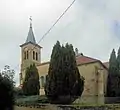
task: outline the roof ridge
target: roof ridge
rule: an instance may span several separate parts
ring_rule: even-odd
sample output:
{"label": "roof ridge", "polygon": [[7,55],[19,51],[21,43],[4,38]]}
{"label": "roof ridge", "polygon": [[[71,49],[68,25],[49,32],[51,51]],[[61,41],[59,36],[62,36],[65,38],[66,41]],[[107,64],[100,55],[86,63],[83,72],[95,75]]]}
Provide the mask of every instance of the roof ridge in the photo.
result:
{"label": "roof ridge", "polygon": [[102,62],[105,63],[109,63],[109,61],[105,61],[107,62]]}
{"label": "roof ridge", "polygon": [[85,57],[90,59],[99,61],[101,61],[95,58],[89,57],[84,55],[80,57]]}

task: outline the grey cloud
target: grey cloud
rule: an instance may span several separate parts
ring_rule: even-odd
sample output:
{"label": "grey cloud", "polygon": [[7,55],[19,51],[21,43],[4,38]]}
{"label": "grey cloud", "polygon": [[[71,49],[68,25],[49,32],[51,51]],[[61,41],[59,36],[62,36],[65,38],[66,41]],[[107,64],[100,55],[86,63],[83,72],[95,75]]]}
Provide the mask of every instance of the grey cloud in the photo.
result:
{"label": "grey cloud", "polygon": [[[78,47],[79,51],[84,53],[85,55],[100,59],[100,60],[104,61],[108,61],[110,52],[111,52],[112,48],[118,49],[120,41],[118,35],[119,37],[119,34],[115,35],[113,30],[112,27],[112,23],[115,19],[117,22],[120,18],[119,9],[120,11],[120,5],[119,0],[83,0],[78,1],[76,0],[76,2],[66,14],[58,23],[48,35],[41,41],[40,45],[43,47],[42,52],[42,61],[47,61],[49,60],[53,45],[55,44],[58,39],[63,44],[67,42],[72,43],[74,47]],[[36,37],[36,40],[39,41],[42,36],[50,27],[60,15],[64,10],[72,1],[73,0],[50,0],[52,1],[46,0],[42,1],[36,0],[37,1],[31,0],[10,0],[12,1],[6,0],[1,0],[0,3],[0,12],[1,16],[0,21],[0,49],[1,53],[0,62],[0,66],[2,69],[5,64],[9,64],[12,68],[17,66],[19,64],[20,66],[20,49],[19,45],[25,42],[27,36],[29,25],[29,21],[28,19],[31,14],[33,17],[33,25],[34,33]],[[17,67],[16,69],[15,67],[16,73],[15,79],[17,83],[18,85],[19,83],[19,67]]]}

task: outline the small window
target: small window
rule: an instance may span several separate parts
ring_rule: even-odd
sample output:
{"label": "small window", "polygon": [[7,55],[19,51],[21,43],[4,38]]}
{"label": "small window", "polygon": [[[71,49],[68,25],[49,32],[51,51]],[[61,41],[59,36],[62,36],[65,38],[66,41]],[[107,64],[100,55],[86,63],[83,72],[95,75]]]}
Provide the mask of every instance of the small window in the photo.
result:
{"label": "small window", "polygon": [[33,51],[33,61],[35,58],[35,51]]}
{"label": "small window", "polygon": [[36,51],[36,60],[38,60],[38,53]]}
{"label": "small window", "polygon": [[26,52],[24,52],[24,59],[26,59]]}
{"label": "small window", "polygon": [[29,59],[29,55],[27,50],[27,59]]}

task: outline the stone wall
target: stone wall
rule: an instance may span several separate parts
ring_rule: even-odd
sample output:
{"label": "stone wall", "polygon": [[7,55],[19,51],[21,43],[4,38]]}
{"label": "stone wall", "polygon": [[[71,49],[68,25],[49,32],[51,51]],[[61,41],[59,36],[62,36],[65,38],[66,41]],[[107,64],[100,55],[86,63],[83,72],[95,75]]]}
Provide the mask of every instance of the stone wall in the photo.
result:
{"label": "stone wall", "polygon": [[97,107],[92,107],[88,106],[84,107],[77,106],[79,107],[75,106],[77,107],[64,106],[60,106],[55,109],[56,110],[110,110],[112,108],[103,106],[99,107],[101,106]]}
{"label": "stone wall", "polygon": [[103,105],[105,101],[104,96],[102,95],[96,96],[92,95],[89,95],[85,96],[81,96],[80,98],[76,99],[77,100],[73,103],[78,104],[96,104]]}
{"label": "stone wall", "polygon": [[32,107],[32,110],[33,110],[33,108],[36,110],[36,109],[40,110],[44,110],[42,109],[47,110],[113,110],[113,107],[105,106],[78,106],[74,105],[76,106],[70,105],[50,105],[52,104],[47,105],[49,104],[45,105],[40,104],[38,105],[34,106],[36,105],[27,106],[21,106],[18,107],[22,109],[20,110],[22,110],[23,107],[25,108],[26,107],[28,109],[29,107],[29,110],[31,110]]}

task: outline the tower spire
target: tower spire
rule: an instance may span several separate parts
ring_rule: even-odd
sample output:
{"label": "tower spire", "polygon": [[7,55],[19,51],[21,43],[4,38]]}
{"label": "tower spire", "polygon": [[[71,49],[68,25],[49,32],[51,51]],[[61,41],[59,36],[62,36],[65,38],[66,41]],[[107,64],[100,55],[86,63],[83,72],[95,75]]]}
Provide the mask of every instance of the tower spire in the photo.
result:
{"label": "tower spire", "polygon": [[31,15],[29,19],[30,21],[30,26],[28,34],[26,41],[26,43],[30,42],[34,44],[36,44],[36,42],[32,28],[32,17]]}

